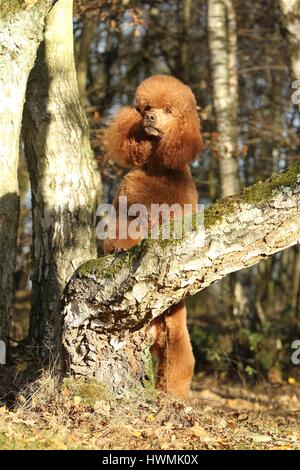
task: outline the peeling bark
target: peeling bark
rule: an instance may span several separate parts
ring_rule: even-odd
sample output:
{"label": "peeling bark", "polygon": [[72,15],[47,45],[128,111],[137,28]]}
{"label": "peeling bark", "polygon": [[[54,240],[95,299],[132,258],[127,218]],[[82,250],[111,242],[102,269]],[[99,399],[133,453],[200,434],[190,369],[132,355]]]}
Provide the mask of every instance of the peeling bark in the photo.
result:
{"label": "peeling bark", "polygon": [[19,143],[23,108],[25,97],[26,85],[30,71],[33,66],[38,46],[42,39],[45,15],[52,5],[52,1],[46,0],[39,0],[31,7],[26,8],[25,4],[16,0],[0,0],[0,47],[1,51],[0,68],[0,100],[1,104],[0,115],[0,246],[0,339],[7,341],[13,298],[13,276],[15,264],[17,231],[19,218],[19,195],[17,177],[17,168],[19,156]]}
{"label": "peeling bark", "polygon": [[[246,191],[244,195],[232,197],[209,209],[206,218],[205,238],[203,243],[203,229],[191,232],[183,240],[161,241],[146,240],[141,245],[121,254],[108,256],[86,263],[80,267],[70,281],[65,292],[63,314],[63,339],[68,367],[73,375],[96,376],[118,395],[126,393],[132,384],[143,380],[148,376],[149,352],[150,341],[145,330],[151,320],[188,295],[194,294],[230,273],[246,268],[275,253],[300,242],[300,168],[298,164],[289,183],[277,175],[265,183],[259,183]],[[218,220],[213,219],[218,213]]]}

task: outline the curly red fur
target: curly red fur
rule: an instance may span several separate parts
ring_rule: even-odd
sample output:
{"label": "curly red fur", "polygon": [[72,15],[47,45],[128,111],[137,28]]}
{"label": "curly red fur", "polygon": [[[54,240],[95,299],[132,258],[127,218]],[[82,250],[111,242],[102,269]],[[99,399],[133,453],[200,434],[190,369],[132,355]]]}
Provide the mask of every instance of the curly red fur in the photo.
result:
{"label": "curly red fur", "polygon": [[142,125],[142,115],[134,108],[125,107],[121,110],[107,129],[105,134],[104,141],[107,153],[111,159],[119,160],[122,165],[140,165],[149,160],[152,152],[152,144],[145,132]]}

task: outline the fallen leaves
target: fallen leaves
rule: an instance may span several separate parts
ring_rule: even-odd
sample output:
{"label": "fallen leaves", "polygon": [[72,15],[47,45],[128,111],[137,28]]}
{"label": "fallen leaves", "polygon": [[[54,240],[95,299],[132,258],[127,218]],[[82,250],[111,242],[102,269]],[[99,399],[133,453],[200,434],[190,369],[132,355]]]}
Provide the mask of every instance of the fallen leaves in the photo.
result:
{"label": "fallen leaves", "polygon": [[[96,387],[74,386],[70,383],[62,383],[60,393],[51,394],[51,400],[47,400],[48,395],[38,387],[33,393],[33,398],[28,403],[28,395],[24,392],[24,400],[19,398],[19,409],[11,410],[5,406],[0,406],[0,448],[41,449],[222,449],[276,449],[281,450],[300,449],[300,415],[290,410],[299,409],[300,400],[298,383],[287,384],[286,380],[279,388],[271,388],[263,393],[256,393],[241,387],[228,387],[227,391],[207,388],[195,394],[191,402],[187,403],[160,395],[148,402],[138,397],[134,402],[129,400],[121,401],[113,400]],[[56,387],[47,378],[44,389],[48,390]]]}
{"label": "fallen leaves", "polygon": [[155,420],[155,416],[151,415],[149,415],[148,417],[147,415],[146,421],[149,423],[153,423]]}

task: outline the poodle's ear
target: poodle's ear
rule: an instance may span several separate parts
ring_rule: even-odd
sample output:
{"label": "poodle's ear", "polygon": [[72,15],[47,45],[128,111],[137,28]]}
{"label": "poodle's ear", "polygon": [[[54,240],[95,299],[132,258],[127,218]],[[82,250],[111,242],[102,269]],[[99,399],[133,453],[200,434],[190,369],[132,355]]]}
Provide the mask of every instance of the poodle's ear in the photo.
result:
{"label": "poodle's ear", "polygon": [[123,166],[141,165],[150,159],[152,149],[152,145],[145,133],[142,124],[142,115],[134,108],[127,107],[120,110],[104,133],[104,137],[103,141],[104,147],[109,157],[114,160],[118,160]]}
{"label": "poodle's ear", "polygon": [[201,150],[203,146],[202,136],[200,130],[200,122],[196,111],[193,113],[187,113],[182,115],[178,120],[178,125],[173,127],[165,138],[162,139],[159,148],[160,157],[161,157],[166,168],[175,169],[180,169],[194,160],[197,155]]}

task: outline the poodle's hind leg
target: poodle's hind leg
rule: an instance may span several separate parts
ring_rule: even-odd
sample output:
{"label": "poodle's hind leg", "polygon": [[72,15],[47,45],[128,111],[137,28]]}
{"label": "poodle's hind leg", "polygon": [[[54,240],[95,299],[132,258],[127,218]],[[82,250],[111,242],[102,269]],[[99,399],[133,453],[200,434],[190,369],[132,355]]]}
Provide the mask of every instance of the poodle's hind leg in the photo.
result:
{"label": "poodle's hind leg", "polygon": [[158,359],[158,366],[156,382],[156,387],[167,393],[175,395],[186,400],[189,394],[190,386],[193,375],[195,362],[186,323],[186,309],[184,301],[174,306],[169,311],[154,319],[150,326],[150,330],[154,338],[154,342],[151,351]]}

